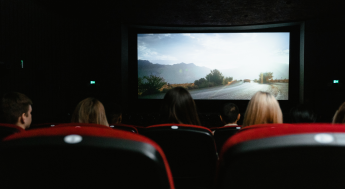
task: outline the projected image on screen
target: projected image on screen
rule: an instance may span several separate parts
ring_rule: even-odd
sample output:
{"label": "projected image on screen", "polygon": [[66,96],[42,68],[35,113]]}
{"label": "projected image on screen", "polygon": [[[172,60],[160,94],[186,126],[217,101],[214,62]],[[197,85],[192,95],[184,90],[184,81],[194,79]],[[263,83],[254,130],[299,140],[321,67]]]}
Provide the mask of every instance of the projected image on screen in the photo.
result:
{"label": "projected image on screen", "polygon": [[289,68],[289,42],[290,34],[287,32],[280,32],[276,33],[182,33],[160,34],[138,34],[138,99],[162,99],[167,91],[174,87],[181,86],[187,89],[194,99],[249,100],[258,91],[264,91],[269,92],[275,96],[277,100],[288,100]]}

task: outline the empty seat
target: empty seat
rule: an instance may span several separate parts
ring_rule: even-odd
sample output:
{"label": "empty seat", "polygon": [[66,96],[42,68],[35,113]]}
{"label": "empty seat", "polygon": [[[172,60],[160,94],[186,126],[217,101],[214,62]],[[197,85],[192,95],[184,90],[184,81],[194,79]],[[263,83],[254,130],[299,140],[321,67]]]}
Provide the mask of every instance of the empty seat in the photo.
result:
{"label": "empty seat", "polygon": [[154,142],[146,137],[136,134],[124,131],[109,128],[87,127],[54,127],[50,128],[36,129],[16,134],[5,138],[1,146],[2,155],[0,156],[1,176],[0,188],[7,188],[94,188],[149,188],[165,189],[174,188],[172,177],[166,158],[161,148]]}
{"label": "empty seat", "polygon": [[160,125],[150,126],[143,130],[142,134],[147,136],[157,142],[162,148],[167,157],[173,175],[176,188],[211,188],[213,183],[217,158],[215,144],[211,130],[204,127],[182,124],[162,124]]}
{"label": "empty seat", "polygon": [[6,137],[10,135],[24,131],[25,131],[24,129],[18,126],[13,124],[1,123],[0,124],[0,140],[1,140]]}
{"label": "empty seat", "polygon": [[217,179],[217,188],[294,188],[341,188],[345,187],[345,183],[344,179],[345,175],[345,127],[342,125],[323,124],[301,125],[303,124],[285,126],[277,125],[274,128],[272,123],[269,127],[265,127],[245,130],[236,134],[226,141],[221,151],[219,168]]}
{"label": "empty seat", "polygon": [[231,126],[221,127],[210,129],[214,131],[214,137],[218,153],[221,149],[226,140],[230,137],[237,133],[241,127],[236,125],[235,126]]}

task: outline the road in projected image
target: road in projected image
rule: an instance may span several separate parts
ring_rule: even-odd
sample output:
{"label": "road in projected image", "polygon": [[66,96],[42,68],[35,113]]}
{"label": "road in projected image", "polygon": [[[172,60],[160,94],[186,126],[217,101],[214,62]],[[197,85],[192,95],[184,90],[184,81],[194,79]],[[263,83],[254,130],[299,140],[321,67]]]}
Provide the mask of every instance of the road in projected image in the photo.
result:
{"label": "road in projected image", "polygon": [[162,99],[167,91],[175,87],[183,87],[187,89],[194,99],[218,99],[249,100],[258,91],[263,91],[271,93],[279,100],[288,100],[289,70],[289,42],[290,34],[287,32],[278,32],[274,33],[199,33],[189,34],[185,33],[181,34],[138,34],[138,99]]}
{"label": "road in projected image", "polygon": [[[255,83],[249,83],[241,81],[230,85],[222,86],[218,86],[210,88],[196,89],[189,91],[193,99],[217,99],[221,100],[222,99],[247,100],[251,98],[257,91],[262,91],[269,92],[275,96],[277,100],[288,100],[288,83],[263,84]],[[159,93],[157,94],[148,95],[140,97],[140,99],[163,99],[165,94],[166,93]]]}

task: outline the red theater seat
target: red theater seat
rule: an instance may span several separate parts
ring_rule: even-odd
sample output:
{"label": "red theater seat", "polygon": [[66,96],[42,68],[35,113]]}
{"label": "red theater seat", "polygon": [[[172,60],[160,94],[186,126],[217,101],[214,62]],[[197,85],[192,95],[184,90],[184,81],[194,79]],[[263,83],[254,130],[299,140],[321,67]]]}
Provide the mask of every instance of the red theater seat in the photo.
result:
{"label": "red theater seat", "polygon": [[67,126],[78,127],[92,127],[105,128],[109,128],[108,126],[92,123],[61,123],[63,124],[58,124],[54,126],[57,127],[63,127]]}
{"label": "red theater seat", "polygon": [[241,126],[225,126],[227,127],[222,127],[212,128],[210,129],[214,131],[214,137],[218,153],[221,149],[226,140],[230,137],[237,133],[241,128]]}
{"label": "red theater seat", "polygon": [[1,154],[0,158],[1,176],[0,188],[131,188],[136,189],[141,188],[174,189],[172,177],[168,163],[162,150],[156,143],[146,137],[136,134],[124,131],[107,128],[89,127],[54,127],[50,128],[37,129],[16,134],[5,138],[1,146]]}
{"label": "red theater seat", "polygon": [[257,124],[259,125],[254,125],[243,127],[242,127],[240,131],[251,129],[261,128],[265,128],[269,127],[273,128],[278,127],[288,127],[292,125],[293,124]]}
{"label": "red theater seat", "polygon": [[137,132],[141,134],[143,130],[145,130],[147,127],[142,126],[132,125],[139,131]]}
{"label": "red theater seat", "polygon": [[24,129],[18,126],[13,124],[1,123],[0,124],[0,140],[1,140],[6,137],[10,135],[24,131],[25,131]]}
{"label": "red theater seat", "polygon": [[271,124],[272,126],[253,129],[247,129],[236,134],[226,141],[221,152],[217,178],[217,188],[316,188],[341,188],[345,187],[344,177],[345,179],[345,129],[344,125],[320,124],[277,125]]}
{"label": "red theater seat", "polygon": [[138,130],[135,126],[123,124],[109,124],[109,127],[116,129],[127,131],[134,133],[138,133]]}
{"label": "red theater seat", "polygon": [[28,130],[40,128],[46,128],[55,127],[53,126],[60,124],[64,124],[62,123],[40,123],[38,124],[31,124],[31,125]]}
{"label": "red theater seat", "polygon": [[147,127],[142,133],[157,142],[161,146],[167,157],[173,175],[176,188],[210,188],[212,187],[217,159],[215,144],[211,130],[207,128],[200,126],[181,124],[162,124]]}

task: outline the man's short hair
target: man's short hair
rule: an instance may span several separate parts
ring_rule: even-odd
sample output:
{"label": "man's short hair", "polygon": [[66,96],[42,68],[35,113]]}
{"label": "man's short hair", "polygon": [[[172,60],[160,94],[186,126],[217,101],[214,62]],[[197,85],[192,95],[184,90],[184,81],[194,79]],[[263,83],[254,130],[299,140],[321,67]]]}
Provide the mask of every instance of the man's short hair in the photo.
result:
{"label": "man's short hair", "polygon": [[225,123],[232,123],[236,121],[239,113],[239,109],[237,105],[233,103],[228,103],[224,105],[222,110],[221,113],[222,118]]}
{"label": "man's short hair", "polygon": [[13,124],[17,123],[18,119],[23,113],[27,114],[29,110],[29,105],[32,105],[32,101],[25,95],[21,93],[15,92],[9,92],[11,93],[6,93],[3,97],[1,101],[1,110],[0,108],[2,120],[0,121],[7,123]]}

